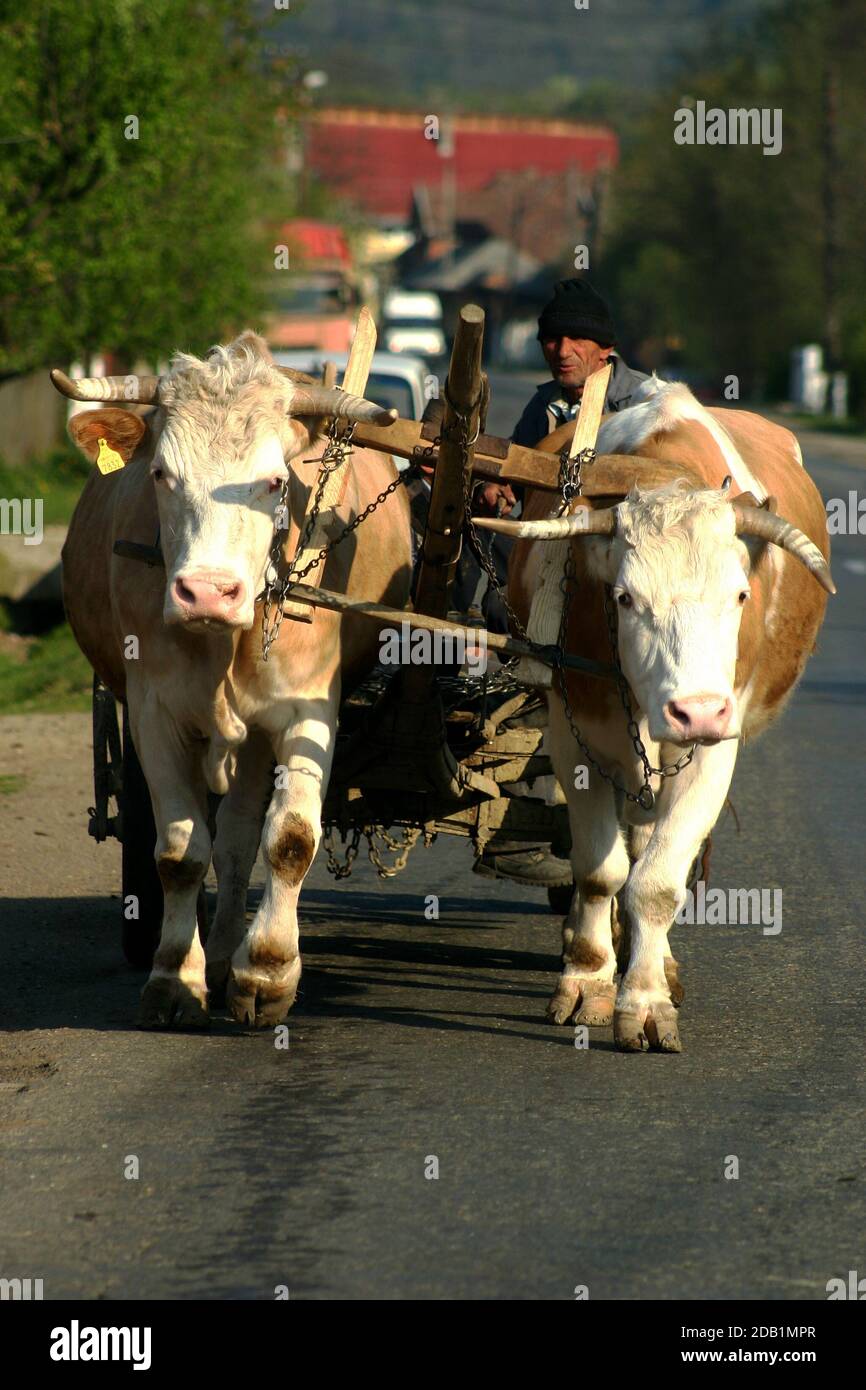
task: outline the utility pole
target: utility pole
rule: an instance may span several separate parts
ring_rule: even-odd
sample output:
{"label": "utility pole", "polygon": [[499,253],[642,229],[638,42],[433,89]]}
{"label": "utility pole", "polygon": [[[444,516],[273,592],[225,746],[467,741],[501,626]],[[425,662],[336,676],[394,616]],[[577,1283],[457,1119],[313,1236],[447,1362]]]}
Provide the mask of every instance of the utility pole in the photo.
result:
{"label": "utility pole", "polygon": [[[838,145],[839,73],[831,31],[826,40],[822,81],[822,195],[824,227],[822,272],[824,309],[824,336],[827,355],[826,368],[831,371],[839,370],[842,364],[841,324],[839,300],[839,273],[841,250],[838,201],[839,150]],[[832,31],[836,27],[830,20],[827,27]]]}

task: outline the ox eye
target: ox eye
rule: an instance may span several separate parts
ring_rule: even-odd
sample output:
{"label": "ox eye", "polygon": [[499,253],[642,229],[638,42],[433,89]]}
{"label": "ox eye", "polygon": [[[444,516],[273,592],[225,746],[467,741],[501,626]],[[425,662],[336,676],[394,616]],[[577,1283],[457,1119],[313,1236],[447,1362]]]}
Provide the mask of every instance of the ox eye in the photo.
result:
{"label": "ox eye", "polygon": [[281,476],[276,475],[270,480],[268,488],[269,493],[279,492],[282,488],[284,480]]}
{"label": "ox eye", "polygon": [[738,598],[740,605],[744,604],[750,599],[751,595],[750,590],[745,589],[740,591]]}
{"label": "ox eye", "polygon": [[164,477],[164,472],[162,468],[156,467],[151,470],[151,477],[156,482],[162,481]]}
{"label": "ox eye", "polygon": [[621,591],[617,596],[617,603],[621,608],[628,609],[633,606],[633,601],[631,595],[626,591]]}

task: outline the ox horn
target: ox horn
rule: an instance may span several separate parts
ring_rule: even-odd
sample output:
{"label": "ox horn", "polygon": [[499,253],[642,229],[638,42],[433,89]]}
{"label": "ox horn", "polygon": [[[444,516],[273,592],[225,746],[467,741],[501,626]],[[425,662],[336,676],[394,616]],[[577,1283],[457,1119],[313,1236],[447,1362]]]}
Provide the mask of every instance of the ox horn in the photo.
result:
{"label": "ox horn", "polygon": [[97,401],[118,401],[128,404],[149,404],[158,401],[160,378],[156,376],[134,374],[89,378],[72,379],[56,367],[49,372],[52,383],[61,394],[76,401],[90,402]]}
{"label": "ox horn", "polygon": [[293,378],[294,389],[289,410],[292,415],[340,418],[385,426],[393,424],[399,414],[395,409],[387,410],[372,402],[336,387],[327,387],[314,384],[301,386]]}
{"label": "ox horn", "polygon": [[739,536],[753,536],[780,546],[802,562],[829,594],[836,594],[836,589],[828,563],[818,548],[804,533],[789,522],[761,507],[740,504],[740,497],[731,502],[736,515],[736,531]]}
{"label": "ox horn", "polygon": [[517,538],[542,540],[557,539],[586,534],[614,536],[617,526],[617,508],[605,508],[593,511],[583,507],[566,516],[541,520],[509,520],[477,517],[473,518],[474,524],[479,527]]}

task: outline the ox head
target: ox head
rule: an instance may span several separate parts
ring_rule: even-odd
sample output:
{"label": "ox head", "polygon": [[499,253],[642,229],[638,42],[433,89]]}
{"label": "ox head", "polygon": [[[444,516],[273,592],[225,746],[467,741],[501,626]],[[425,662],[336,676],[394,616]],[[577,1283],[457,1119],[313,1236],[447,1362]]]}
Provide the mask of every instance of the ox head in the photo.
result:
{"label": "ox head", "polygon": [[291,379],[277,369],[262,339],[247,332],[226,347],[213,347],[203,360],[178,352],[166,376],[70,380],[57,370],[51,374],[56,387],[76,399],[152,403],[162,408],[146,418],[118,408],[81,413],[70,421],[70,432],[81,449],[93,459],[100,437],[126,461],[144,444],[159,512],[161,546],[166,566],[165,621],[198,630],[252,627],[256,596],[261,592],[274,534],[275,512],[293,460],[306,451],[326,416],[391,424],[395,414],[340,390]]}
{"label": "ox head", "polygon": [[566,517],[544,521],[508,522],[477,519],[477,525],[527,538],[583,537],[588,571],[611,587],[618,614],[618,647],[623,672],[647,718],[651,738],[684,746],[739,737],[742,719],[734,685],[740,625],[744,609],[751,597],[750,573],[767,543],[781,546],[805,565],[828,592],[835,592],[828,565],[819,550],[802,532],[749,498],[729,500],[727,490],[694,490],[676,483],[646,494],[633,493],[617,507],[591,512],[583,509]]}

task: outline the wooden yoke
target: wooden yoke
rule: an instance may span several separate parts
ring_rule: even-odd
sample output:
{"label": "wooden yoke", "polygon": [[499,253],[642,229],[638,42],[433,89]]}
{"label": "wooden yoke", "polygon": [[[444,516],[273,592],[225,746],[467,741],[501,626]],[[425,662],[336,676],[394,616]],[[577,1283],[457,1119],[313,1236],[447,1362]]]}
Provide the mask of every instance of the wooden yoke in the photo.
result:
{"label": "wooden yoke", "polygon": [[[295,569],[301,569],[328,543],[333,526],[335,509],[343,502],[347,483],[347,468],[351,466],[351,456],[342,467],[331,473],[326,480],[322,497],[319,516],[306,545],[297,552],[292,564]],[[364,397],[377,339],[377,331],[370,309],[365,305],[360,312],[341,387],[345,392]],[[311,623],[313,614],[310,606],[286,599],[283,606],[284,617]],[[300,534],[304,534],[315,499],[317,487],[315,479],[309,495]],[[307,587],[319,587],[325,566],[320,565],[305,578]],[[323,384],[334,385],[336,369],[333,363],[327,362],[324,369]]]}
{"label": "wooden yoke", "polygon": [[[571,539],[545,541],[542,546],[538,585],[533,596],[527,626],[527,635],[531,641],[549,645],[556,644],[559,638],[565,597],[561,586]],[[584,449],[594,448],[603,411],[612,365],[608,363],[590,376],[585,383],[576,424],[569,451],[569,458],[574,461]],[[553,683],[552,668],[526,656],[519,661],[515,675],[519,682],[549,689]],[[580,504],[580,498],[576,497],[557,511],[560,515],[574,512]]]}
{"label": "wooden yoke", "polygon": [[[475,445],[472,474],[478,478],[559,492],[559,453],[525,447],[495,436],[481,434]],[[584,478],[583,495],[592,498],[604,498],[607,502],[623,498],[636,483],[644,488],[660,487],[684,476],[683,465],[632,455],[600,454]],[[428,447],[435,437],[435,427],[421,422],[398,419],[391,428],[364,423],[356,425],[353,439],[357,444],[412,460],[416,449]],[[435,448],[431,461],[435,466],[437,455]]]}
{"label": "wooden yoke", "polygon": [[[479,306],[469,304],[461,307],[446,385],[438,460],[433,476],[427,522],[415,593],[414,610],[439,618],[447,617],[450,591],[460,553],[464,518],[464,491],[472,471],[475,438],[478,432],[482,390],[481,358],[485,315]],[[433,668],[409,667],[403,671],[403,692],[410,699],[419,698],[430,689]],[[464,416],[469,443],[465,458],[459,441],[460,415]]]}

